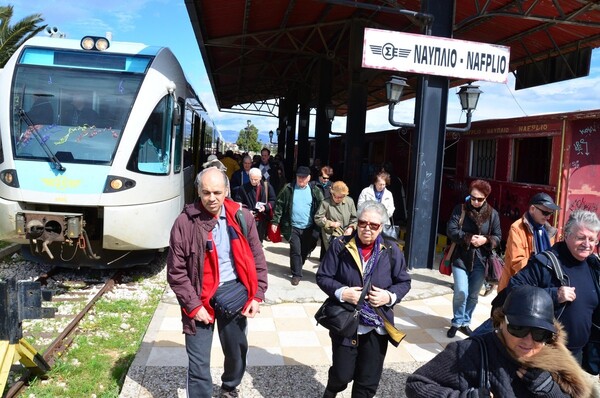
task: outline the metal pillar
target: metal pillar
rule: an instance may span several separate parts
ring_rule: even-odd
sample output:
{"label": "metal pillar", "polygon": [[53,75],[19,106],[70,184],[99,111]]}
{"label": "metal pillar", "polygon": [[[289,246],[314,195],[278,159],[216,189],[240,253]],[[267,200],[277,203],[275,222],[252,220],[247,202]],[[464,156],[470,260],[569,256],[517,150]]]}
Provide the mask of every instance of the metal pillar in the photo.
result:
{"label": "metal pillar", "polygon": [[362,80],[362,51],[364,27],[361,23],[352,24],[349,43],[349,67],[351,74],[348,92],[348,111],[346,127],[346,150],[345,154],[343,179],[348,186],[352,197],[357,200],[361,190],[364,188],[361,179],[361,170],[363,159],[363,147],[366,124],[367,95],[368,93],[367,82]]}
{"label": "metal pillar", "polygon": [[295,152],[296,117],[297,116],[298,100],[296,90],[289,90],[290,94],[286,97],[287,119],[287,123],[285,135],[286,146],[285,155],[285,173],[288,180],[292,181],[294,176]]}
{"label": "metal pillar", "polygon": [[329,135],[331,132],[331,123],[327,117],[325,107],[331,102],[332,80],[332,71],[333,69],[331,60],[321,60],[320,65],[319,98],[318,99],[317,110],[315,124],[315,158],[320,159],[322,165],[327,165],[329,161]]}
{"label": "metal pillar", "polygon": [[[429,76],[421,76],[419,81],[417,90],[415,116],[416,133],[413,137],[411,160],[411,179],[412,195],[409,195],[409,209],[413,209],[409,215],[409,235],[407,240],[408,244],[405,250],[408,266],[412,268],[432,268],[436,242],[442,175],[445,132],[449,83],[447,77]],[[451,37],[455,1],[423,0],[421,11],[434,15],[434,20],[431,30],[432,35],[442,37]]]}
{"label": "metal pillar", "polygon": [[305,99],[303,99],[303,103],[300,104],[299,116],[298,139],[297,166],[310,166],[310,156],[309,135],[310,113],[310,108]]}
{"label": "metal pillar", "polygon": [[[278,128],[279,130],[277,136],[277,153],[284,157],[285,151],[286,124],[286,117],[287,113],[286,104],[286,98],[279,98],[279,121]],[[286,173],[286,178],[288,177]]]}

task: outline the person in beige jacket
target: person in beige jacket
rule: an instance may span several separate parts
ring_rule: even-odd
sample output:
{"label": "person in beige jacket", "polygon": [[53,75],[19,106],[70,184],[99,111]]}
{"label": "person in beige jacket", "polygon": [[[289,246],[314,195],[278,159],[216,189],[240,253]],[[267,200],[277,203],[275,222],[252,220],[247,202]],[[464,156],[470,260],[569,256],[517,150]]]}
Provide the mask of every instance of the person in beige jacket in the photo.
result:
{"label": "person in beige jacket", "polygon": [[336,181],[331,188],[331,196],[322,201],[314,217],[315,222],[321,229],[322,242],[325,251],[328,249],[331,238],[344,235],[351,235],[356,229],[357,220],[356,209],[353,199],[347,196],[349,192],[347,185],[342,181]]}

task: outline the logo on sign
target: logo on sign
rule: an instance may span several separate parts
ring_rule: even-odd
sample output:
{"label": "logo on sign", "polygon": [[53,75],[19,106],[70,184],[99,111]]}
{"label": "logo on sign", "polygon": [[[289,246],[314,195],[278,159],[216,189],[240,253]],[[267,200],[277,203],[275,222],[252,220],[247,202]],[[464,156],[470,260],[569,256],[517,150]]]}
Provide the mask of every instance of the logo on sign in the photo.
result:
{"label": "logo on sign", "polygon": [[403,58],[407,58],[410,54],[411,50],[404,48],[399,48],[390,43],[387,43],[382,46],[374,45],[370,45],[371,51],[374,55],[381,55],[385,60],[390,60],[396,57]]}

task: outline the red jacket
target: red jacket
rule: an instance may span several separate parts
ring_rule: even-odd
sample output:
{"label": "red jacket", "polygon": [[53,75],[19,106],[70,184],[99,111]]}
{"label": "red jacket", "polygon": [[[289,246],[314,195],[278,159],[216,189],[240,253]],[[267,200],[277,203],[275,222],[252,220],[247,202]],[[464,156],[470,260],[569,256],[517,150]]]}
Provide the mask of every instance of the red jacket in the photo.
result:
{"label": "red jacket", "polygon": [[[198,200],[194,203],[186,206],[176,220],[171,230],[170,247],[167,262],[167,279],[182,309],[183,332],[187,334],[196,334],[194,319],[186,315],[192,313],[203,304],[200,299],[202,292],[206,242],[209,233],[217,223],[217,219],[203,208]],[[255,225],[254,217],[248,210],[242,209],[240,204],[226,198],[226,205],[239,207],[243,214],[247,227],[247,239],[255,262],[258,285],[256,291],[255,297],[260,300],[264,300],[267,287],[267,267],[265,258]]]}

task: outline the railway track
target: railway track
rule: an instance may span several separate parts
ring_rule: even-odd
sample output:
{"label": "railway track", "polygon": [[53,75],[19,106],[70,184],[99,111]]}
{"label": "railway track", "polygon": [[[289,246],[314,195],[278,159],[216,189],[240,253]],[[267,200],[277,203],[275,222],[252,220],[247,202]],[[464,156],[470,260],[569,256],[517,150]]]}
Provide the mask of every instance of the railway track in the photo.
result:
{"label": "railway track", "polygon": [[[57,303],[61,301],[68,301],[72,303],[75,300],[88,300],[83,308],[73,316],[68,324],[54,339],[46,348],[42,355],[45,361],[51,366],[55,363],[56,359],[69,347],[78,330],[78,326],[82,320],[90,311],[94,307],[95,303],[115,286],[123,276],[123,270],[119,270],[105,280],[103,284],[90,299],[88,294],[82,293],[74,295],[70,294],[66,297],[57,296],[52,303]],[[5,398],[11,398],[19,396],[26,388],[29,381],[33,376],[29,371],[25,370],[23,375],[14,383],[9,387],[5,394]],[[47,284],[48,280],[59,274],[60,270],[52,269],[47,273],[45,273],[37,279],[43,284]],[[88,283],[78,284],[73,282],[70,286],[75,286],[81,288],[85,287]]]}
{"label": "railway track", "polygon": [[[56,308],[55,318],[24,320],[22,324],[23,337],[52,367],[45,380],[28,383],[30,376],[24,366],[15,365],[11,367],[2,397],[26,396],[33,393],[45,396],[81,396],[81,388],[92,390],[105,387],[118,391],[123,380],[114,376],[114,368],[127,369],[144,334],[155,307],[150,306],[160,298],[166,286],[166,253],[161,253],[148,265],[122,269],[114,276],[114,271],[83,268],[54,268],[49,264],[32,262],[15,253],[15,248],[6,252],[0,251],[0,280],[39,281],[42,287],[53,292],[52,301],[43,303],[43,307]],[[100,358],[104,371],[95,377],[104,377],[104,384],[88,383],[85,376],[73,378],[72,373],[64,374],[65,368],[86,370],[89,356],[80,356],[82,345],[88,350],[91,340],[98,347],[105,343],[104,350],[91,350],[89,355],[95,359]],[[116,349],[110,345],[113,337],[121,343]],[[93,391],[86,396],[102,395],[104,391]],[[22,393],[26,386],[28,392]],[[93,371],[97,372],[96,364]],[[72,387],[73,391],[67,392]]]}

